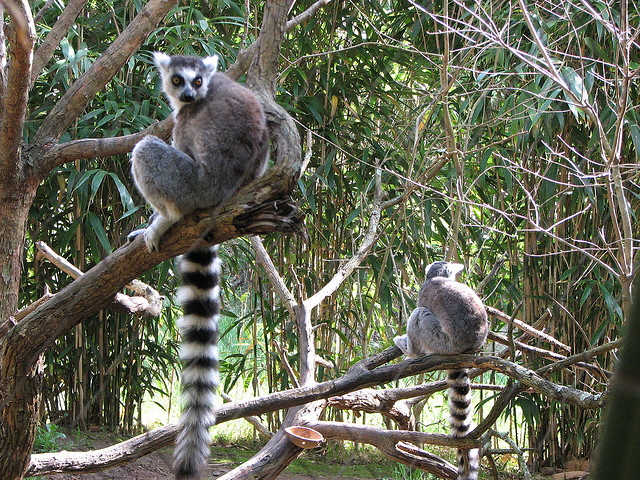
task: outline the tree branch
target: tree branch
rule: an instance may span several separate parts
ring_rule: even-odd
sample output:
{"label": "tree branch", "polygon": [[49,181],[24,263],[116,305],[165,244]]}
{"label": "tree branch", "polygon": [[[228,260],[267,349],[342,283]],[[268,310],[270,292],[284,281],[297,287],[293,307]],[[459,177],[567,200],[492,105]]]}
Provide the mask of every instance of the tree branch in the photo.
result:
{"label": "tree branch", "polygon": [[[116,293],[132,280],[162,261],[180,254],[198,245],[214,245],[245,234],[300,231],[301,217],[295,205],[277,200],[292,180],[279,175],[276,169],[272,169],[256,182],[245,187],[226,203],[210,210],[199,211],[186,217],[171,228],[164,236],[160,252],[148,252],[141,236],[121,247],[90,270],[55,295],[41,307],[29,315],[9,331],[6,344],[15,349],[15,354],[25,368],[32,364],[43,351],[57,338],[89,315],[108,306]],[[211,232],[203,237],[202,232]]]}
{"label": "tree branch", "polygon": [[377,231],[381,216],[381,199],[382,195],[381,180],[381,174],[380,169],[376,170],[374,199],[369,221],[368,229],[360,246],[354,255],[342,266],[338,270],[331,280],[319,291],[311,297],[304,301],[306,308],[311,309],[317,306],[326,298],[335,292],[344,281],[365,258],[375,242],[377,235]]}
{"label": "tree branch", "polygon": [[163,139],[167,139],[171,136],[171,132],[174,124],[173,117],[169,116],[165,120],[154,123],[141,132],[124,136],[108,138],[90,138],[75,140],[60,144],[54,146],[44,154],[42,161],[52,168],[73,160],[90,158],[114,156],[129,153],[133,148],[144,136],[151,135],[155,135]]}
{"label": "tree branch", "polygon": [[263,267],[271,284],[275,289],[279,297],[291,316],[295,316],[296,301],[279,274],[260,238],[256,236],[252,236],[250,239],[252,246],[256,254],[256,262]]}
{"label": "tree branch", "polygon": [[302,23],[308,20],[319,10],[330,3],[332,0],[318,0],[313,4],[306,10],[294,18],[290,20],[286,23],[285,30],[287,32],[296,27]]}
{"label": "tree branch", "polygon": [[[26,0],[10,2],[7,7],[12,18],[7,30],[8,49],[7,56],[10,60],[7,67],[6,83],[3,87],[0,111],[0,184],[6,182],[18,182],[19,170],[19,151],[23,138],[23,126],[27,108],[29,80],[31,69],[31,57],[36,36],[34,23],[29,5]],[[4,58],[0,65],[4,63]]]}
{"label": "tree branch", "polygon": [[[232,78],[237,80],[241,76],[248,70],[258,49],[258,44],[261,40],[259,37],[257,40],[244,50],[239,53],[234,63],[229,68],[226,73],[228,75]],[[313,15],[322,7],[328,4],[332,0],[319,0],[310,7],[304,12],[293,19],[289,20],[285,26],[285,32],[288,32]]]}
{"label": "tree branch", "polygon": [[513,326],[533,336],[541,339],[567,352],[571,352],[571,348],[553,337],[543,332],[520,320],[514,318],[493,307],[485,306],[488,314],[498,318],[506,323],[513,324]]}
{"label": "tree branch", "polygon": [[[414,445],[429,444],[457,448],[478,448],[482,446],[482,441],[465,438],[456,438],[449,435],[427,433],[403,430],[383,430],[375,427],[337,422],[319,421],[309,423],[305,425],[316,430],[329,438],[368,444],[376,446],[380,451],[394,460],[435,474],[440,478],[450,478],[454,480],[457,476],[457,469],[447,462],[434,455],[428,453],[423,450],[418,451]],[[444,470],[439,468],[435,471],[431,469],[433,462],[445,466]],[[422,452],[427,454],[422,462],[416,460],[416,454],[421,456]],[[414,454],[410,456],[404,455],[408,451]],[[399,443],[403,444],[397,449]]]}
{"label": "tree branch", "polygon": [[[131,297],[117,292],[109,308],[119,313],[139,315],[145,318],[154,318],[160,316],[162,309],[162,302],[163,298],[158,291],[138,280],[135,280],[124,287],[136,292],[139,296]],[[39,253],[56,266],[73,278],[76,279],[85,274],[83,272],[58,254],[42,241],[35,242]]]}
{"label": "tree branch", "polygon": [[[487,356],[475,357],[471,355],[426,355],[388,365],[384,364],[400,356],[401,352],[396,346],[360,361],[341,377],[328,381],[238,402],[221,405],[217,412],[217,424],[234,419],[307,404],[368,387],[385,384],[423,372],[473,367],[494,370],[505,374],[549,398],[588,409],[602,407],[603,394],[594,395],[569,387],[558,385],[543,379],[531,370],[499,358]],[[91,452],[71,452],[33,455],[28,475],[39,475],[58,472],[93,471],[114,466],[133,460],[172,443],[177,432],[177,425],[170,425],[139,436],[108,448]],[[435,444],[457,446],[459,441],[467,445],[475,445],[480,434],[472,435],[466,438],[455,440],[445,435],[430,437],[421,436],[422,439],[430,438]],[[515,383],[501,394],[503,408],[520,386]],[[272,440],[281,449],[284,441],[279,431]],[[240,478],[238,472],[247,472],[248,466],[234,470],[235,474],[223,478]],[[270,447],[262,450],[263,459],[265,452],[274,452]],[[291,410],[291,420],[300,409]],[[473,431],[479,432],[484,422]],[[318,408],[317,403],[309,408]]]}

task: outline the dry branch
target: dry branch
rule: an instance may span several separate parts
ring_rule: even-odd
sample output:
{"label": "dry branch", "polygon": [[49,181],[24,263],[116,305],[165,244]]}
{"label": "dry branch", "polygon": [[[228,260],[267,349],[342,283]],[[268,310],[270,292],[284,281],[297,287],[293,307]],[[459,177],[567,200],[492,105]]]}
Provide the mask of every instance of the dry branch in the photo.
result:
{"label": "dry branch", "polygon": [[419,432],[402,430],[384,430],[370,426],[347,424],[340,422],[310,422],[308,426],[318,431],[328,438],[345,440],[373,445],[390,458],[395,461],[421,469],[442,478],[449,478],[453,480],[457,477],[457,469],[444,460],[415,446],[423,444],[438,445],[459,448],[477,448],[481,446],[481,442],[468,439],[461,439],[441,434],[431,434]]}
{"label": "dry branch", "polygon": [[[246,421],[254,427],[260,436],[264,439],[268,440],[273,436],[272,432],[267,429],[261,421],[259,417],[251,415],[251,416],[244,417]],[[233,399],[227,393],[220,391],[220,395],[225,402],[233,402]]]}
{"label": "dry branch", "polygon": [[[603,394],[594,395],[569,387],[557,385],[540,377],[534,372],[511,362],[496,357],[465,355],[427,355],[388,365],[384,365],[402,354],[396,346],[357,363],[340,378],[287,391],[275,393],[239,402],[222,405],[217,412],[217,423],[222,423],[233,419],[262,414],[299,405],[311,405],[310,409],[317,410],[318,404],[314,402],[368,387],[385,384],[403,378],[425,372],[463,367],[492,369],[510,376],[519,382],[506,389],[499,397],[496,419],[511,397],[524,385],[547,397],[584,408],[599,408],[603,401]],[[112,467],[133,460],[172,443],[178,430],[174,424],[139,436],[108,448],[91,452],[71,452],[33,455],[28,474],[39,475],[58,472],[91,471]],[[475,443],[471,439],[479,437],[488,425],[483,421],[467,438],[459,441]],[[446,436],[435,436],[433,442],[455,446],[459,445]],[[272,440],[280,449],[284,445],[282,435],[277,434]],[[290,413],[294,420],[296,413],[318,413],[293,408]],[[262,455],[275,451],[265,447]],[[308,424],[317,420],[312,419],[302,423]],[[248,471],[243,468],[235,473]]]}
{"label": "dry branch", "polygon": [[369,216],[369,223],[367,231],[360,246],[354,255],[342,266],[338,270],[331,280],[320,290],[311,297],[304,301],[306,308],[311,309],[317,306],[326,298],[332,294],[341,286],[344,281],[367,256],[377,237],[377,231],[381,216],[381,199],[382,195],[381,178],[381,172],[378,168],[376,172],[375,183],[375,194],[371,212]]}
{"label": "dry branch", "polygon": [[411,415],[411,411],[407,404],[396,401],[399,399],[392,394],[392,390],[363,389],[356,392],[351,392],[345,395],[332,397],[328,400],[327,405],[334,408],[344,410],[351,410],[357,412],[378,413],[394,421],[402,429],[408,429],[410,424]]}
{"label": "dry branch", "polygon": [[[133,297],[120,293],[115,294],[112,304],[106,307],[122,314],[130,314],[139,315],[145,318],[153,318],[157,317],[161,314],[163,297],[159,293],[159,292],[148,285],[138,280],[134,280],[125,286],[125,287],[134,291],[139,295]],[[70,276],[75,279],[81,277],[84,273],[74,265],[58,254],[44,242],[38,241],[36,246],[40,255],[47,259],[52,263]],[[38,307],[43,303],[38,300]],[[26,314],[21,316],[17,319],[23,318]]]}
{"label": "dry branch", "polygon": [[269,279],[271,284],[275,289],[279,297],[291,316],[295,316],[295,311],[296,303],[292,293],[290,292],[281,276],[279,274],[260,238],[256,236],[252,236],[250,239],[252,246],[256,254],[256,261],[258,265],[262,265]]}
{"label": "dry branch", "polygon": [[[511,343],[508,338],[502,335],[490,331],[488,338],[496,342],[508,346],[510,350],[512,345],[517,350],[531,354],[541,358],[557,361],[565,360],[568,357],[551,351],[546,349],[529,345],[518,340],[514,340]],[[599,366],[589,364],[582,362],[572,362],[571,364],[586,371],[599,375],[603,373],[603,371]]]}
{"label": "dry branch", "polygon": [[486,306],[487,313],[498,318],[506,323],[511,324],[515,327],[533,336],[541,339],[567,352],[571,353],[571,348],[553,337],[543,332],[520,320],[513,318],[510,316],[493,307]]}

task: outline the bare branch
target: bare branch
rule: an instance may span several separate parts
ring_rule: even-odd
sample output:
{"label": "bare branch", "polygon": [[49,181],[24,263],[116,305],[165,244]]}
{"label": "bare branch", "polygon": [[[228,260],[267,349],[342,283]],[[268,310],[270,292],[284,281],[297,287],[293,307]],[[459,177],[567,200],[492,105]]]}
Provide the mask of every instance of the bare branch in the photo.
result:
{"label": "bare branch", "polygon": [[460,448],[477,448],[481,447],[481,441],[467,438],[456,438],[449,435],[402,430],[385,430],[371,426],[350,424],[345,422],[317,421],[307,424],[310,428],[317,430],[327,437],[337,439],[369,444],[377,446],[383,444],[394,445],[400,442],[409,442],[416,445],[421,445],[426,444]]}
{"label": "bare branch", "polygon": [[580,353],[567,357],[547,366],[539,368],[536,373],[540,375],[546,375],[554,371],[557,371],[571,365],[587,361],[598,355],[620,347],[622,345],[623,339],[618,339]]}
{"label": "bare branch", "polygon": [[370,216],[368,229],[359,248],[353,256],[342,266],[338,270],[331,280],[319,291],[311,297],[304,301],[306,308],[311,309],[317,306],[326,298],[335,292],[341,286],[344,281],[365,258],[372,247],[377,237],[377,231],[381,215],[381,198],[382,194],[381,181],[381,173],[379,169],[376,172],[376,185],[372,209]]}
{"label": "bare branch", "polygon": [[281,361],[293,384],[297,389],[300,385],[296,375],[287,358],[284,351],[275,337],[272,342],[279,354]]}
{"label": "bare branch", "polygon": [[90,138],[75,140],[56,145],[46,152],[42,160],[44,162],[52,168],[63,164],[67,162],[79,159],[114,156],[129,153],[137,143],[146,135],[155,135],[164,139],[169,139],[174,124],[173,117],[169,116],[165,120],[154,123],[141,132],[120,137],[104,138]]}
{"label": "bare branch", "polygon": [[[256,416],[248,416],[244,419],[253,426],[261,437],[268,440],[269,438],[273,437],[273,433],[267,429],[260,420],[260,418]],[[220,391],[220,395],[225,402],[233,402],[233,398],[224,392]]]}
{"label": "bare branch", "polygon": [[[200,211],[186,217],[168,231],[164,237],[161,252],[148,253],[141,236],[121,247],[58,293],[40,308],[18,323],[7,335],[7,345],[12,345],[16,356],[24,360],[23,364],[26,369],[51,342],[92,313],[107,307],[112,301],[115,294],[129,282],[161,261],[178,255],[199,244],[215,244],[249,233],[267,233],[273,231],[292,231],[299,228],[301,218],[295,206],[277,200],[282,194],[283,185],[288,185],[288,178],[282,178],[272,170],[263,177],[240,191],[225,204],[208,211]],[[210,230],[209,234],[202,238],[202,233]]]}
{"label": "bare branch", "polygon": [[278,295],[291,315],[294,316],[295,312],[296,302],[292,294],[287,287],[272,261],[260,238],[256,236],[251,236],[250,241],[256,254],[256,262],[264,268],[272,286],[274,287]]}
{"label": "bare branch", "polygon": [[314,15],[320,9],[329,4],[332,0],[318,0],[302,13],[287,22],[285,27],[285,31],[289,31],[302,23],[306,21]]}
{"label": "bare branch", "polygon": [[[542,378],[535,372],[503,359],[487,356],[476,357],[472,355],[427,355],[388,365],[383,365],[402,354],[396,346],[359,362],[340,378],[287,391],[275,393],[256,398],[223,405],[217,410],[217,424],[234,419],[302,405],[315,411],[319,406],[313,402],[375,385],[381,385],[423,372],[438,370],[448,370],[462,367],[490,369],[503,373],[547,397],[586,409],[601,408],[604,398],[602,394],[593,395],[573,388],[555,384]],[[157,449],[169,445],[174,439],[177,432],[177,425],[170,425],[139,436],[117,445],[93,452],[71,452],[33,455],[28,475],[37,475],[58,472],[85,471],[95,471],[136,459]],[[481,434],[473,435],[481,429],[483,421],[469,437],[455,440],[445,435],[436,435],[432,437],[420,436],[423,440],[428,438],[430,443],[452,445],[477,445],[477,439]],[[521,388],[519,384],[515,384],[500,395],[504,400],[500,405],[506,405],[511,397]],[[272,440],[274,445],[281,445],[282,437],[280,431]],[[302,410],[294,409],[290,411],[292,420]],[[239,478],[232,475],[224,478]]]}
{"label": "bare branch", "polygon": [[45,4],[39,9],[37,13],[34,17],[34,22],[37,26],[37,24],[41,19],[48,9],[52,6],[55,1],[56,0],[46,0]]}
{"label": "bare branch", "polygon": [[501,439],[507,443],[513,450],[516,454],[518,461],[519,468],[525,480],[531,480],[532,478],[530,473],[527,467],[523,452],[518,446],[516,442],[512,439],[505,433],[501,433],[491,429],[491,434]]}
{"label": "bare branch", "polygon": [[571,352],[571,348],[553,337],[543,332],[520,320],[510,318],[512,317],[495,308],[490,306],[485,306],[488,314],[494,316],[507,323],[512,323],[514,327],[515,327],[533,336],[541,339],[567,352]]}
{"label": "bare branch", "polygon": [[[259,38],[247,48],[239,53],[234,64],[230,66],[226,73],[232,78],[237,80],[241,76],[248,70],[255,55],[258,49],[259,42],[263,41]],[[285,32],[287,32],[299,25],[300,23],[314,14],[322,7],[329,3],[332,0],[319,0],[310,7],[304,12],[295,18],[286,23],[285,27]]]}
{"label": "bare branch", "polygon": [[[141,296],[131,297],[117,292],[113,300],[113,304],[107,307],[119,313],[140,315],[144,318],[154,318],[159,316],[162,310],[162,302],[163,298],[158,291],[138,280],[134,280],[125,287],[133,290]],[[56,253],[52,248],[42,241],[37,241],[36,246],[40,255],[46,258],[55,265],[74,279],[81,277],[84,273],[64,258]]]}
{"label": "bare branch", "polygon": [[[45,292],[45,294],[37,300],[25,307],[18,311],[14,319],[16,323],[38,308],[47,301],[53,297],[53,294],[49,292]],[[5,332],[0,332],[1,333],[7,333]]]}
{"label": "bare branch", "polygon": [[[3,83],[0,112],[0,167],[0,180],[3,184],[6,181],[13,182],[17,181],[19,166],[19,151],[23,138],[23,125],[26,113],[28,97],[28,87],[31,68],[31,58],[36,34],[31,11],[27,0],[9,2],[7,7],[11,15],[12,20],[8,27],[7,39],[9,47],[6,53],[11,60],[7,67],[6,85]],[[3,54],[0,66],[3,66],[6,59]]]}

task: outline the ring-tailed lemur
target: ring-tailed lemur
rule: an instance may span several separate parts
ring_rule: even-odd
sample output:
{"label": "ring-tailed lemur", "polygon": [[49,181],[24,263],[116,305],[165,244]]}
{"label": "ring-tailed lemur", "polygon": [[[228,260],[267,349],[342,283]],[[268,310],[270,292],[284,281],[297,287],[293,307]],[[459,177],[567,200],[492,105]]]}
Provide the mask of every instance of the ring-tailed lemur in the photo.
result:
{"label": "ring-tailed lemur", "polygon": [[[486,309],[477,294],[469,287],[456,281],[456,276],[464,267],[460,264],[455,264],[439,261],[429,265],[426,270],[426,279],[419,292],[417,306],[407,321],[407,334],[393,338],[395,343],[407,356],[415,356],[428,353],[447,354],[454,354],[478,350],[486,340],[488,332],[488,325]],[[452,436],[464,437],[472,427],[471,393],[470,381],[467,369],[448,371],[450,422]],[[458,480],[477,480],[479,465],[479,451],[476,449],[466,450],[458,450]]]}
{"label": "ring-tailed lemur", "polygon": [[[160,72],[163,90],[172,105],[175,122],[172,147],[153,135],[143,138],[133,149],[131,160],[133,178],[139,190],[155,211],[151,224],[144,230],[133,231],[130,238],[142,233],[149,251],[158,250],[162,235],[176,222],[193,210],[217,206],[264,172],[268,159],[268,134],[265,115],[261,105],[251,91],[221,73],[216,73],[218,57],[169,56],[156,51],[154,61]],[[195,479],[206,462],[210,443],[209,427],[215,423],[214,398],[219,379],[218,329],[220,261],[215,247],[193,248],[178,260],[183,284],[178,294],[183,307],[183,315],[178,324],[182,339],[180,356],[183,366],[181,379],[184,402],[174,454],[174,468],[177,479]]]}

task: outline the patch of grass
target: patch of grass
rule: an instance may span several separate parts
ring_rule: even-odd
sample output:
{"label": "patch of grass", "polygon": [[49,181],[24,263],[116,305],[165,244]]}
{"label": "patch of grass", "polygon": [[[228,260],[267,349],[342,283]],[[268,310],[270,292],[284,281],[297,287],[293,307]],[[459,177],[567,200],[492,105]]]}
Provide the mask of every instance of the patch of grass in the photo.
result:
{"label": "patch of grass", "polygon": [[58,450],[57,445],[58,440],[66,438],[66,436],[57,425],[53,424],[37,425],[36,437],[34,441],[33,450],[34,453],[44,453],[53,452]]}
{"label": "patch of grass", "polygon": [[[330,442],[329,444],[317,449],[307,451],[289,465],[284,473],[295,475],[306,475],[312,478],[339,477],[354,479],[375,479],[404,480],[395,476],[395,464],[378,452],[375,448],[368,446],[343,445],[338,442]],[[249,441],[245,438],[238,443],[216,443],[212,448],[212,457],[216,464],[232,467],[249,460],[262,446],[257,442]]]}

